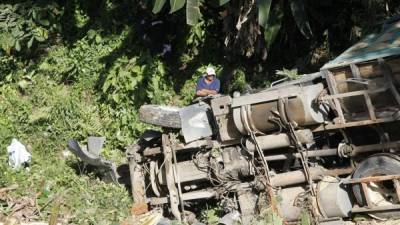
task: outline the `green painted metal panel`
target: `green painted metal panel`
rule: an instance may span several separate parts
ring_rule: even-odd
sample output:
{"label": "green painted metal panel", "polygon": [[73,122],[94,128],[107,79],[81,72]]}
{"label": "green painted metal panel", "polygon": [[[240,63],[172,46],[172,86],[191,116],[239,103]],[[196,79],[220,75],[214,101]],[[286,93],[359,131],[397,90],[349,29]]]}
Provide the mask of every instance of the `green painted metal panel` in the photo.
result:
{"label": "green painted metal panel", "polygon": [[396,55],[400,55],[400,20],[388,26],[382,33],[376,34],[372,34],[367,36],[367,37],[350,48],[333,60],[324,65],[320,70],[336,68],[346,66],[350,64],[373,60],[380,58]]}

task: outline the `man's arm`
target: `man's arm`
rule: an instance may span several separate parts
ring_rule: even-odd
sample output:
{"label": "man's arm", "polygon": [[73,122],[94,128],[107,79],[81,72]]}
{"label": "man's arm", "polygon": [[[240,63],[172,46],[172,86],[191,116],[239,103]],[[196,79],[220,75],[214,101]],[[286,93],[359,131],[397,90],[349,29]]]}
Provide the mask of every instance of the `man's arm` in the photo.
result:
{"label": "man's arm", "polygon": [[202,90],[197,90],[196,93],[196,97],[204,97],[208,95],[207,89],[200,89]]}
{"label": "man's arm", "polygon": [[215,90],[206,90],[210,93],[208,94],[215,95],[219,93]]}
{"label": "man's arm", "polygon": [[218,94],[218,92],[214,90],[204,89],[200,89],[202,90],[198,90],[196,93],[196,96],[199,97],[204,97],[210,95],[214,95]]}

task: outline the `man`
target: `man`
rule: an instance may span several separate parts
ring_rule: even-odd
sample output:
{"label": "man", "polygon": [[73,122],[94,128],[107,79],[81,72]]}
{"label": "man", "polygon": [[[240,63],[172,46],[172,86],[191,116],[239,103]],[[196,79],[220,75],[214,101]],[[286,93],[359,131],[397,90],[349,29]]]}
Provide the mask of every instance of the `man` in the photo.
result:
{"label": "man", "polygon": [[204,97],[210,95],[215,95],[219,93],[220,89],[220,83],[219,79],[216,78],[216,74],[214,68],[210,67],[208,67],[205,74],[198,80],[196,90],[196,97]]}

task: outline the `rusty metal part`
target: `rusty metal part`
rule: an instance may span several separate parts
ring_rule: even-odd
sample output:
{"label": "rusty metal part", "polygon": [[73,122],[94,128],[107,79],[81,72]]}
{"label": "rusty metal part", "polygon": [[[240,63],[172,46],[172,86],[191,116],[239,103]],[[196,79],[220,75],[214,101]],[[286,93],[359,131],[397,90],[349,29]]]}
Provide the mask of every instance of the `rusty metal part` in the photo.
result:
{"label": "rusty metal part", "polygon": [[184,222],[186,221],[184,205],[182,195],[182,190],[181,183],[179,175],[179,171],[176,168],[177,160],[176,156],[176,152],[175,150],[171,148],[173,157],[173,170],[174,178],[178,186],[178,190],[180,203],[181,208],[182,218]]}
{"label": "rusty metal part", "polygon": [[230,177],[238,179],[242,177],[247,177],[253,175],[254,175],[254,169],[251,163],[240,153],[240,149],[231,147],[233,148],[227,148],[222,151],[223,165],[224,163],[223,169],[225,170],[221,173],[226,174]]}
{"label": "rusty metal part", "polygon": [[378,61],[380,67],[382,71],[385,81],[386,84],[389,85],[390,90],[398,105],[399,104],[400,106],[400,95],[397,90],[395,86],[393,78],[393,74],[391,68],[385,61],[383,58],[379,58]]}
{"label": "rusty metal part", "polygon": [[317,198],[319,210],[323,212],[322,214],[328,218],[337,217],[341,218],[345,217],[349,217],[353,204],[351,201],[348,191],[343,183],[339,179],[332,177],[325,177],[317,184]]}
{"label": "rusty metal part", "polygon": [[[332,73],[333,72],[331,72],[327,70],[322,70],[323,76],[325,76],[326,81],[328,85],[328,87],[330,94],[334,95],[339,93],[336,82]],[[341,124],[345,123],[345,120],[342,108],[338,99],[336,98],[334,98],[332,103],[335,110],[337,117],[338,115],[339,123]]]}
{"label": "rusty metal part", "polygon": [[373,152],[379,150],[384,150],[391,149],[395,151],[400,149],[400,141],[396,141],[392,142],[388,142],[384,143],[376,144],[361,146],[354,146],[354,151],[353,149],[352,155],[356,155],[362,153]]}
{"label": "rusty metal part", "polygon": [[214,116],[226,115],[227,114],[231,112],[230,107],[232,100],[233,99],[229,96],[221,96],[223,97],[212,99],[211,102],[211,107]]}
{"label": "rusty metal part", "polygon": [[170,146],[169,138],[167,134],[163,134],[162,137],[162,141],[164,156],[165,164],[164,169],[165,167],[165,173],[167,178],[166,181],[169,193],[170,206],[172,214],[176,217],[175,218],[181,221],[181,214],[178,207],[179,203],[179,194],[177,189],[175,185],[176,182],[174,174],[174,166],[172,160],[172,150]]}
{"label": "rusty metal part", "polygon": [[237,196],[238,200],[241,214],[242,214],[242,223],[243,225],[247,225],[251,224],[251,220],[253,219],[256,208],[257,196],[250,190],[242,190],[237,193],[238,197]]}
{"label": "rusty metal part", "polygon": [[278,129],[278,126],[269,120],[273,115],[273,111],[276,111],[278,107],[278,98],[288,98],[287,109],[288,118],[292,121],[295,121],[298,125],[303,126],[323,123],[326,114],[325,109],[321,106],[314,105],[314,101],[323,89],[323,84],[316,84],[303,87],[288,87],[282,90],[281,89],[259,93],[251,95],[238,97],[233,99],[232,102],[234,122],[238,130],[243,134],[249,134],[249,129],[255,132],[257,131],[266,132]]}
{"label": "rusty metal part", "polygon": [[[212,140],[206,140],[208,139],[204,140],[200,140],[194,141],[190,143],[186,144],[179,144],[181,143],[174,144],[171,146],[175,151],[179,151],[191,149],[201,148],[205,148],[210,149],[214,147],[220,146],[221,145],[217,142]],[[163,153],[161,152],[161,147],[157,146],[158,147],[149,147],[145,149],[144,148],[143,155],[146,156],[151,156]]]}
{"label": "rusty metal part", "polygon": [[370,200],[370,199],[367,183],[363,182],[361,184],[362,192],[364,195],[366,203],[366,207],[368,208],[372,208],[373,206]]}
{"label": "rusty metal part", "polygon": [[[68,143],[68,148],[72,153],[78,157],[87,165],[91,165],[106,171],[105,176],[107,179],[104,180],[107,182],[112,182],[116,184],[118,184],[119,174],[117,173],[117,169],[116,165],[112,162],[104,159],[104,158],[99,155],[102,145],[102,143],[101,143],[95,147],[96,146],[90,146],[93,148],[89,148],[93,151],[82,149],[76,140],[70,140]],[[101,139],[100,142],[102,142],[103,141]]]}
{"label": "rusty metal part", "polygon": [[[215,190],[209,189],[211,190],[202,190],[198,191],[188,192],[182,194],[182,199],[183,201],[187,201],[199,199],[208,199],[216,197],[218,194]],[[159,205],[168,203],[169,201],[167,197],[163,197],[159,198],[151,198],[149,203],[152,205]]]}
{"label": "rusty metal part", "polygon": [[[281,148],[288,147],[292,145],[292,141],[288,135],[284,133],[279,133],[281,134],[274,134],[270,135],[258,136],[256,137],[261,149],[263,150],[267,150]],[[307,129],[303,130],[301,130],[295,131],[296,135],[298,136],[299,140],[302,144],[311,143],[313,142],[313,135],[311,131]],[[248,139],[246,142],[246,148],[250,151],[255,151],[255,147],[254,143],[250,140]]]}
{"label": "rusty metal part", "polygon": [[[343,67],[322,71],[325,76],[331,95],[322,97],[323,99],[334,102],[334,108],[339,119],[333,124],[326,125],[325,129],[335,129],[356,126],[360,126],[393,121],[399,119],[394,115],[400,108],[400,95],[398,91],[399,84],[398,64],[399,60],[398,56],[390,58],[386,64],[386,59],[380,58],[375,59],[369,62],[362,62],[358,64],[350,64]],[[396,108],[391,115],[380,113],[388,108]],[[396,68],[396,73],[392,73],[392,68]],[[365,111],[369,116],[365,118]]]}
{"label": "rusty metal part", "polygon": [[131,214],[135,216],[141,215],[148,212],[149,211],[149,207],[147,203],[134,203],[131,208]]}
{"label": "rusty metal part", "polygon": [[216,98],[211,100],[211,107],[213,114],[215,118],[215,122],[217,123],[219,136],[222,142],[223,141],[227,141],[240,139],[242,135],[240,133],[237,129],[234,123],[232,110],[231,106],[232,100],[230,96],[222,96],[224,97]]}
{"label": "rusty metal part", "polygon": [[[310,150],[306,152],[308,158],[316,157],[320,157],[337,155],[338,150],[336,149],[322,149],[320,150]],[[299,158],[301,157],[300,153],[289,153],[285,154],[280,154],[264,156],[267,161],[273,161],[286,160],[292,158]]]}
{"label": "rusty metal part", "polygon": [[297,205],[296,204],[296,200],[298,196],[307,192],[306,188],[303,186],[299,186],[295,187],[285,188],[277,191],[277,195],[282,200],[278,202],[278,207],[285,221],[297,221],[301,214],[303,210],[303,208]]}
{"label": "rusty metal part", "polygon": [[132,195],[135,203],[144,203],[146,202],[145,181],[144,172],[141,164],[138,164],[135,158],[135,156],[137,152],[140,148],[141,147],[137,145],[133,145],[127,148],[127,156],[129,168],[131,184]]}
{"label": "rusty metal part", "polygon": [[[178,162],[175,166],[177,171],[178,169],[179,173],[179,176],[180,182],[185,183],[185,182],[207,180],[208,178],[208,170],[206,169],[198,169],[204,165],[197,165],[192,161],[184,161],[182,162]],[[165,169],[161,169],[159,174],[158,175],[158,182],[163,185],[166,185],[168,182],[168,176]]]}
{"label": "rusty metal part", "polygon": [[[388,142],[384,143],[367,145],[358,146],[350,145],[352,146],[346,145],[353,150],[349,151],[343,152],[342,153],[342,157],[346,155],[351,156],[355,156],[360,154],[381,151],[386,149],[390,149],[393,151],[398,151],[400,148],[400,141],[396,141],[392,142]],[[315,157],[319,157],[339,155],[340,156],[341,154],[339,154],[338,149],[322,149],[320,150],[308,150],[306,153],[308,158]],[[268,161],[272,161],[285,160],[291,158],[299,158],[301,157],[299,153],[289,153],[287,154],[283,154],[269,155],[264,158]]]}
{"label": "rusty metal part", "polygon": [[[298,171],[294,171],[283,173],[281,173],[276,175],[271,178],[271,185],[272,185],[276,187],[281,187],[298,184],[306,183],[307,181],[306,177],[303,171],[301,170],[296,170]],[[353,171],[353,167],[344,168],[340,168],[336,169],[328,170],[322,167],[310,167],[310,178],[314,181],[322,179],[322,177],[327,176],[337,176],[349,174]]]}
{"label": "rusty metal part", "polygon": [[[182,194],[182,199],[185,201],[189,201],[198,199],[202,199],[219,198],[221,193],[222,192],[218,189],[209,188],[201,190],[188,192]],[[247,190],[251,189],[254,185],[254,183],[252,182],[242,182],[244,183],[239,183],[232,185],[227,189],[223,191],[230,192],[237,192],[241,190]],[[154,197],[149,199],[151,205],[156,205],[165,204],[169,202],[168,198],[166,197],[162,197],[158,198]]]}
{"label": "rusty metal part", "polygon": [[158,166],[156,161],[150,161],[150,169],[149,167],[150,173],[150,180],[152,189],[154,193],[157,197],[160,197],[160,193],[158,187],[156,183],[156,173],[157,169],[156,169]]}
{"label": "rusty metal part", "polygon": [[321,221],[317,224],[320,225],[344,225],[346,224],[342,219],[338,218],[334,218],[334,219],[326,221]]}
{"label": "rusty metal part", "polygon": [[187,143],[207,137],[211,136],[213,133],[211,125],[208,118],[209,106],[206,104],[201,102],[196,104],[195,104],[184,107],[179,110],[179,115],[181,122],[181,132],[183,135],[185,142]]}
{"label": "rusty metal part", "polygon": [[[400,118],[395,118],[393,116],[389,117],[379,118],[375,120],[364,120],[351,122],[341,123],[334,123],[330,122],[326,124],[319,125],[312,129],[313,132],[317,132],[333,130],[354,127],[366,126],[370,125],[387,123],[391,122],[398,121],[400,120]],[[393,112],[394,116],[396,112]]]}
{"label": "rusty metal part", "polygon": [[[199,169],[199,167],[206,167],[206,164],[197,165],[192,161],[184,161],[176,163],[176,168],[179,172],[179,178],[181,182],[197,182],[209,179],[208,170],[206,169]],[[224,158],[227,161],[225,166],[229,173],[234,174],[245,174],[249,175],[252,174],[249,162],[245,161],[244,158],[240,158],[240,156],[234,156],[228,153],[231,151],[226,151],[228,152],[223,152]],[[376,144],[360,146],[352,146],[353,150],[349,155],[353,156],[365,153],[380,151],[383,149],[391,149],[393,150],[400,149],[400,142],[390,142],[382,144]],[[322,149],[320,150],[306,151],[305,153],[308,158],[317,157],[331,156],[338,155],[338,149]],[[301,158],[300,153],[289,153],[285,154],[281,154],[265,156],[266,161],[270,161],[285,160],[292,157],[297,158]],[[167,185],[167,180],[165,170],[162,169],[158,174],[158,183],[162,185]],[[303,173],[298,171],[297,173],[301,174]],[[230,160],[233,164],[231,165]]]}
{"label": "rusty metal part", "polygon": [[393,183],[396,191],[397,199],[400,200],[400,181],[397,179],[393,179]]}
{"label": "rusty metal part", "polygon": [[352,213],[372,212],[378,212],[389,211],[400,210],[400,204],[395,204],[397,205],[391,205],[375,207],[356,207],[352,209]]}
{"label": "rusty metal part", "polygon": [[342,182],[345,184],[364,183],[373,182],[378,182],[383,181],[396,179],[400,179],[400,175],[386,175],[382,176],[375,176],[359,178],[356,178],[345,180]]}

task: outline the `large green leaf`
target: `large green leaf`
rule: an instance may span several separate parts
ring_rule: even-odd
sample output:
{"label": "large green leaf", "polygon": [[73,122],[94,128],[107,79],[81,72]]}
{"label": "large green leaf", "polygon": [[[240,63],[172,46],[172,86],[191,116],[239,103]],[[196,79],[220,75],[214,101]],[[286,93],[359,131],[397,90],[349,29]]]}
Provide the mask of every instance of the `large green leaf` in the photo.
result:
{"label": "large green leaf", "polygon": [[219,7],[220,6],[221,6],[229,2],[231,0],[218,0]]}
{"label": "large green leaf", "polygon": [[199,8],[200,4],[200,0],[187,0],[186,7],[186,20],[188,25],[196,25],[201,17],[200,9]]}
{"label": "large green leaf", "polygon": [[298,28],[304,36],[308,39],[312,37],[313,35],[307,16],[305,9],[305,5],[304,0],[290,0],[290,5],[293,16]]}
{"label": "large green leaf", "polygon": [[176,11],[181,9],[184,5],[186,1],[184,0],[170,0],[170,13],[172,13],[176,12]]}
{"label": "large green leaf", "polygon": [[268,21],[270,10],[272,0],[259,0],[258,9],[258,15],[259,25],[260,25],[265,28],[267,27],[268,23]]}
{"label": "large green leaf", "polygon": [[162,9],[165,4],[166,0],[155,0],[155,2],[152,12],[155,14],[159,13]]}
{"label": "large green leaf", "polygon": [[268,49],[271,45],[271,44],[275,41],[276,37],[280,30],[283,16],[283,11],[280,5],[276,5],[271,11],[268,21],[268,24],[266,28],[265,26],[264,33],[264,38]]}

